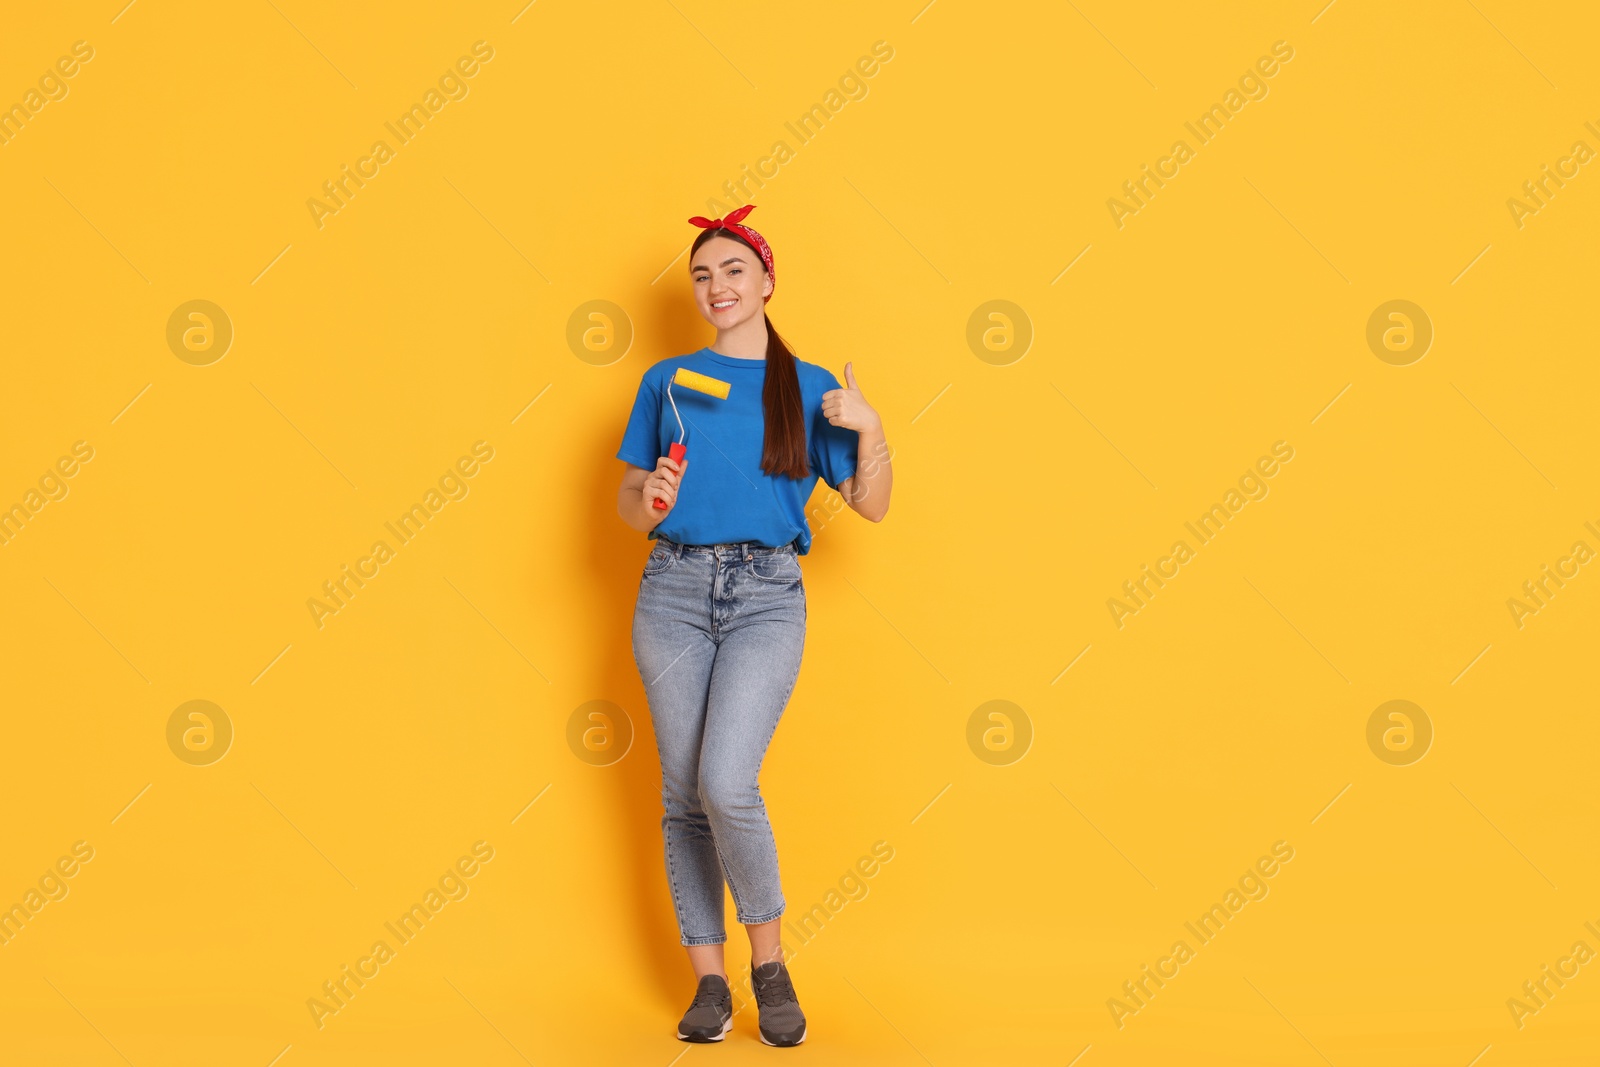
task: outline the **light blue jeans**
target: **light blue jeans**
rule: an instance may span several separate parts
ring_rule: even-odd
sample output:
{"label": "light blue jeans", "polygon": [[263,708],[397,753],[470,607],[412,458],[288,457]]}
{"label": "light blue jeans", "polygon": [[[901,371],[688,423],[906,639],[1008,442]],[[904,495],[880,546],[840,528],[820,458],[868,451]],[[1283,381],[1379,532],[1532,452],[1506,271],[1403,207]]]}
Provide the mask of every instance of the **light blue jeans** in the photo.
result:
{"label": "light blue jeans", "polygon": [[808,613],[795,542],[775,549],[755,543],[689,545],[658,538],[641,576],[632,632],[634,655],[646,692],[662,769],[663,829],[667,873],[683,945],[725,943],[723,876],[732,892],[739,923],[756,924],[776,919],[784,913],[775,841],[758,786],[759,767],[799,674]]}

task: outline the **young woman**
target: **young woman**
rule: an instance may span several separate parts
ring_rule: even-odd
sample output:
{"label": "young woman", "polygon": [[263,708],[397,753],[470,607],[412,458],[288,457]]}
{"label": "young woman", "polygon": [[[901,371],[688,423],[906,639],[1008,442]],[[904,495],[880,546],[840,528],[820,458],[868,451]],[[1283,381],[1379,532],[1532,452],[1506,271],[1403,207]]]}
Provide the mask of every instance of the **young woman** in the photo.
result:
{"label": "young woman", "polygon": [[[641,576],[632,633],[634,654],[645,688],[662,766],[666,868],[681,937],[698,980],[696,994],[676,1033],[685,1041],[721,1041],[732,1025],[732,997],[724,966],[724,875],[750,939],[752,984],[763,1042],[787,1047],[805,1040],[806,1023],[783,958],[779,927],[783,910],[775,842],[756,780],[765,752],[798,677],[808,612],[798,556],[808,554],[812,537],[803,511],[819,475],[856,511],[876,523],[887,513],[892,479],[882,423],[845,364],[846,386],[822,366],[798,360],[765,317],[775,280],[771,250],[760,234],[740,223],[755,205],[745,205],[721,219],[690,218],[703,229],[690,250],[690,274],[698,310],[717,331],[712,346],[655,363],[644,374],[617,457],[628,464],[618,493],[618,510],[625,522],[656,540]],[[729,385],[725,399],[668,384],[680,366]],[[668,457],[669,444],[681,438],[688,451],[681,462]]]}

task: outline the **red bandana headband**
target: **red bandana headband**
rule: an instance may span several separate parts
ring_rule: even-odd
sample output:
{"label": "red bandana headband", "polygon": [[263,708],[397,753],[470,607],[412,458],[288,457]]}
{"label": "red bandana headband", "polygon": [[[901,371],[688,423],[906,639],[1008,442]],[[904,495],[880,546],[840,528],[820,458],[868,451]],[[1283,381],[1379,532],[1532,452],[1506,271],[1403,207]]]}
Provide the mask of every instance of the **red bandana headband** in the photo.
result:
{"label": "red bandana headband", "polygon": [[[713,229],[722,228],[732,231],[745,239],[759,252],[769,277],[775,286],[775,275],[772,251],[763,237],[756,231],[740,223],[756,205],[747,204],[714,221],[701,216],[693,216],[687,221],[704,229]],[[763,298],[765,302],[771,299],[771,293]]]}

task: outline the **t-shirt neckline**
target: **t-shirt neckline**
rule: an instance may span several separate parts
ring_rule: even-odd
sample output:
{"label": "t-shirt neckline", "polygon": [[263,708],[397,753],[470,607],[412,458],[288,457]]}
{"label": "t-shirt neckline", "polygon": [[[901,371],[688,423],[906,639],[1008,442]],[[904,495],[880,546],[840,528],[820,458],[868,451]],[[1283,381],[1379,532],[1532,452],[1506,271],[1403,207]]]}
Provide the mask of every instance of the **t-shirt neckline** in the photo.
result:
{"label": "t-shirt neckline", "polygon": [[727,356],[716,352],[708,345],[701,349],[699,354],[703,355],[711,361],[722,366],[764,370],[766,359],[751,359]]}

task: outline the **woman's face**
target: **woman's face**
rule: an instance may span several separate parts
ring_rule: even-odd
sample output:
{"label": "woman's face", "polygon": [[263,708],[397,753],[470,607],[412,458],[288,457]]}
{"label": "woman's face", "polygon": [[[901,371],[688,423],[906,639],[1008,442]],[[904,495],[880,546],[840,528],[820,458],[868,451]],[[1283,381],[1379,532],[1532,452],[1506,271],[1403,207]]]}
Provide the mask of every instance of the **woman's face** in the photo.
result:
{"label": "woman's face", "polygon": [[764,296],[772,292],[771,282],[760,257],[740,241],[720,236],[708,240],[694,253],[691,263],[691,277],[698,306],[703,317],[720,330],[727,330],[764,313]]}

